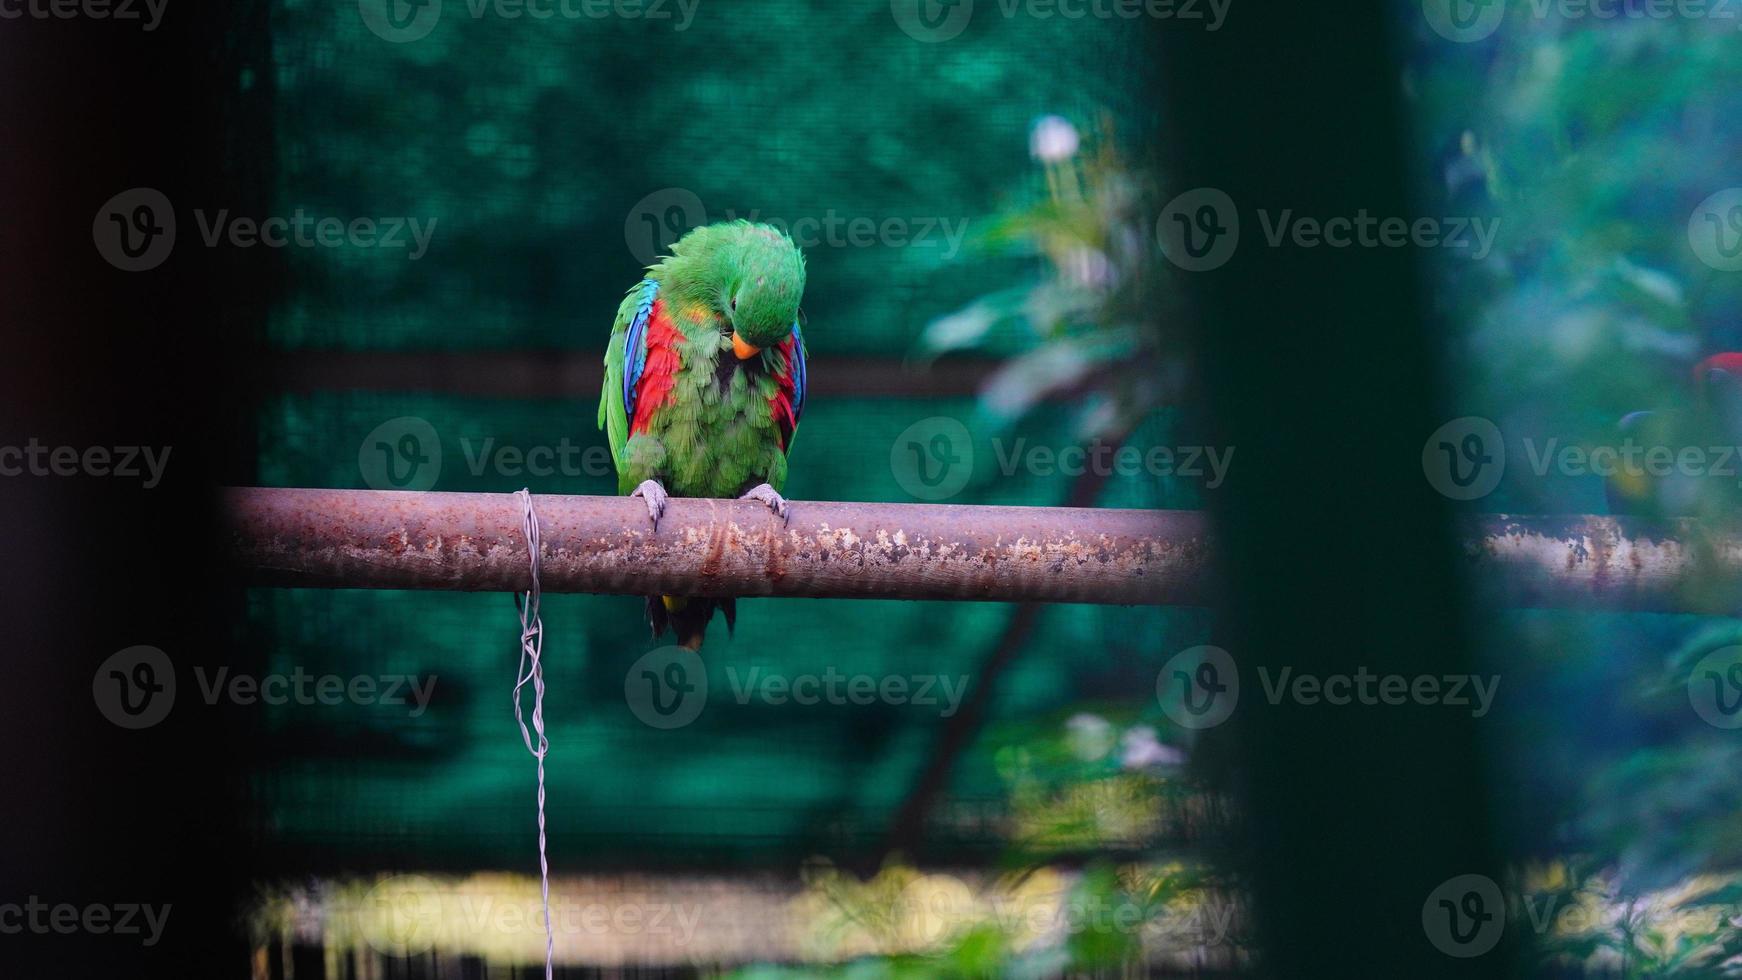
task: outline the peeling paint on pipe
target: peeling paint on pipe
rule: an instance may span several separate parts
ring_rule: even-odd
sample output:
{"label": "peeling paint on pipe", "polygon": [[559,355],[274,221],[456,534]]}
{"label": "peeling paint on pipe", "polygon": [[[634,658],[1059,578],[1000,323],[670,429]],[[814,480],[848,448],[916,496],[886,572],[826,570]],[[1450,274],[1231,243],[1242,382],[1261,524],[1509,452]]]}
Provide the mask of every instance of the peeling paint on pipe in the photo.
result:
{"label": "peeling paint on pipe", "polygon": [[1472,581],[1513,605],[1529,607],[1583,607],[1622,610],[1702,613],[1732,615],[1742,612],[1742,529],[1714,527],[1694,520],[1652,521],[1601,516],[1549,516],[1485,515],[1465,522],[1464,554]]}

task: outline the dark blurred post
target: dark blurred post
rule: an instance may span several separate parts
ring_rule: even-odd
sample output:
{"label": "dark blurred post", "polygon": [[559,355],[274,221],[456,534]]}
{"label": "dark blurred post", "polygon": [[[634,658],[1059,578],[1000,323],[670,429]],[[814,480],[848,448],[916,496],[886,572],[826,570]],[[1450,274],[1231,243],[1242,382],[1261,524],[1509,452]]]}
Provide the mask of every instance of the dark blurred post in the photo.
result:
{"label": "dark blurred post", "polygon": [[[0,592],[6,685],[0,692],[0,831],[0,904],[79,910],[76,923],[65,912],[39,911],[34,925],[9,915],[0,942],[0,972],[8,976],[207,977],[248,975],[248,946],[239,926],[250,864],[239,792],[248,771],[247,743],[202,696],[191,667],[221,664],[254,673],[262,651],[239,649],[230,628],[237,597],[213,556],[215,485],[253,478],[242,368],[265,301],[261,272],[272,255],[204,247],[193,211],[265,215],[260,162],[272,160],[265,2],[229,4],[15,4],[0,25],[0,281],[4,282],[0,368],[0,447],[77,450],[81,464],[39,456],[40,465],[73,472],[31,473],[9,452],[0,486]],[[180,225],[173,251],[157,268],[127,273],[104,259],[92,235],[99,209],[116,194],[151,187],[171,200]],[[105,716],[94,696],[107,657],[139,644],[161,648],[175,667],[176,695],[167,718],[130,731]],[[157,479],[135,455],[132,475],[95,476],[82,462],[92,447],[152,447],[162,468]],[[136,907],[157,911],[156,930]],[[156,704],[134,687],[135,706]]]}
{"label": "dark blurred post", "polygon": [[1453,959],[1428,943],[1421,912],[1430,891],[1455,874],[1497,874],[1477,745],[1480,722],[1453,707],[1270,704],[1259,672],[1328,675],[1369,671],[1414,676],[1474,673],[1447,504],[1426,484],[1420,462],[1422,442],[1437,427],[1435,345],[1425,319],[1418,266],[1430,257],[1411,249],[1272,246],[1258,212],[1302,218],[1416,216],[1406,195],[1403,83],[1389,18],[1420,16],[1420,5],[1356,2],[1234,5],[1219,33],[1164,27],[1159,38],[1170,141],[1178,149],[1164,198],[1205,186],[1227,192],[1240,214],[1238,250],[1223,267],[1177,275],[1192,299],[1211,418],[1237,456],[1226,486],[1212,498],[1230,595],[1218,641],[1238,663],[1242,688],[1233,721],[1211,735],[1233,741],[1248,837],[1237,848],[1255,891],[1265,963],[1269,975],[1412,977],[1443,974],[1500,975],[1509,972],[1511,941],[1477,959]]}

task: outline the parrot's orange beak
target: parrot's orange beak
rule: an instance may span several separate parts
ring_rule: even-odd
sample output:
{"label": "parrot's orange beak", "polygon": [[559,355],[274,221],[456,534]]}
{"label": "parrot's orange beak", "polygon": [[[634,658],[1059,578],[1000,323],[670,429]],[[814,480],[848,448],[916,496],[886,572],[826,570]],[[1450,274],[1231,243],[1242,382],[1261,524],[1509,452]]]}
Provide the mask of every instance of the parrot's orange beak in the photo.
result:
{"label": "parrot's orange beak", "polygon": [[733,351],[739,360],[746,360],[759,354],[761,349],[748,343],[734,330],[732,336]]}

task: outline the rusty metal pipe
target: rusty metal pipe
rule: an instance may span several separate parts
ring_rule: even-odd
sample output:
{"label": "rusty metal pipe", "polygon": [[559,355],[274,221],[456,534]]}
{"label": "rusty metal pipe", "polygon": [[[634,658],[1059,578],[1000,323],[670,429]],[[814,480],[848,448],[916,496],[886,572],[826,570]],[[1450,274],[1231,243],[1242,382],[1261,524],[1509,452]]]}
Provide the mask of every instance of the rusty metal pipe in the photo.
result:
{"label": "rusty metal pipe", "polygon": [[[613,497],[534,496],[544,545],[542,587],[547,592],[1071,602],[1129,604],[1206,602],[1209,553],[1204,517],[1187,512],[798,501],[788,527],[758,502],[672,498],[657,533],[652,532],[642,500]],[[519,502],[509,494],[424,493],[303,489],[233,489],[225,491],[229,552],[251,583],[276,586],[509,591],[526,589],[530,577]]]}
{"label": "rusty metal pipe", "polygon": [[1485,515],[1465,520],[1463,549],[1468,577],[1491,598],[1519,607],[1566,607],[1734,615],[1742,613],[1742,527],[1721,528],[1690,519],[1658,521],[1600,516],[1541,516]]}
{"label": "rusty metal pipe", "polygon": [[[543,536],[544,591],[563,592],[1203,605],[1213,597],[1212,544],[1206,516],[1196,512],[799,501],[787,527],[756,502],[673,498],[657,535],[650,530],[642,501],[615,497],[537,496]],[[302,587],[513,591],[529,585],[519,505],[511,495],[284,489],[226,490],[230,554],[252,584]],[[1657,523],[1618,518],[1482,515],[1462,523],[1468,575],[1496,601],[1513,606],[1742,613],[1742,533],[1685,521]]]}

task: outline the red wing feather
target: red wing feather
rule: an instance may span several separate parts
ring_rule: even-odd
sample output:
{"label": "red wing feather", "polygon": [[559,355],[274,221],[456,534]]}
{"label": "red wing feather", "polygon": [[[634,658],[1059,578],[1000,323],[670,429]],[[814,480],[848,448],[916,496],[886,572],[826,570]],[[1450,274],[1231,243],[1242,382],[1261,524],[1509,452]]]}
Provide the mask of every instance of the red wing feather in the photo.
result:
{"label": "red wing feather", "polygon": [[632,436],[647,431],[654,417],[669,400],[681,362],[678,346],[684,337],[666,312],[664,301],[655,301],[652,308],[646,335],[647,355],[644,369],[636,388],[635,408],[629,431]]}
{"label": "red wing feather", "polygon": [[782,354],[781,365],[775,370],[776,390],[769,400],[771,414],[779,429],[780,447],[785,452],[798,421],[796,410],[796,367],[798,356],[798,338],[790,336],[775,348]]}

